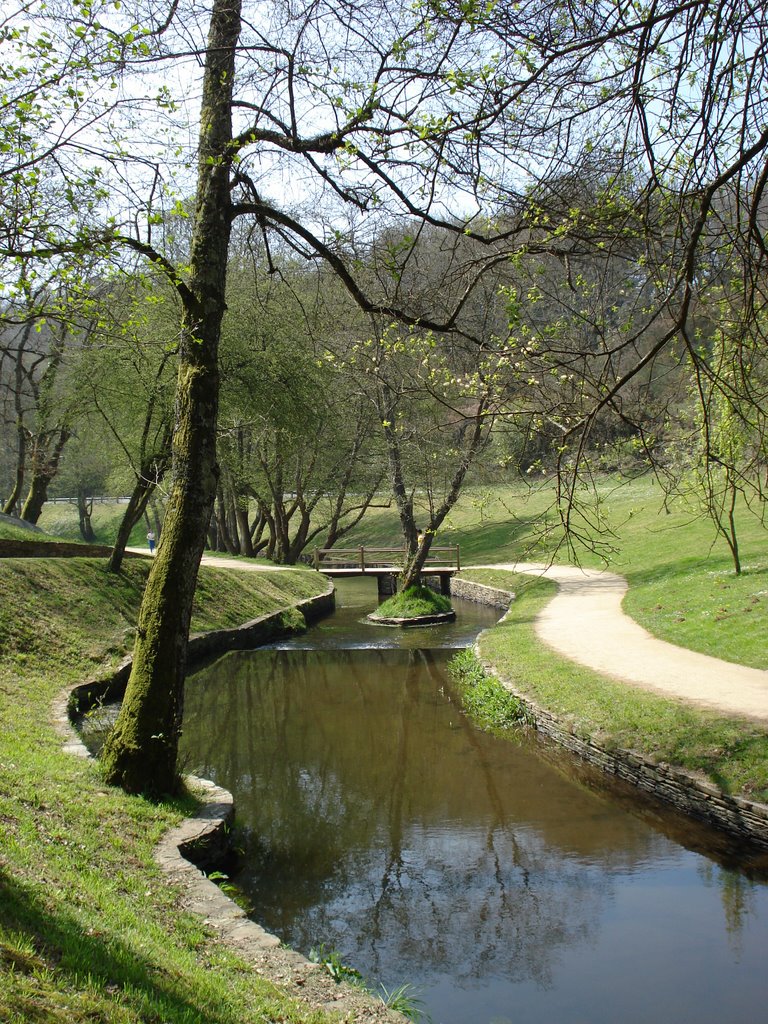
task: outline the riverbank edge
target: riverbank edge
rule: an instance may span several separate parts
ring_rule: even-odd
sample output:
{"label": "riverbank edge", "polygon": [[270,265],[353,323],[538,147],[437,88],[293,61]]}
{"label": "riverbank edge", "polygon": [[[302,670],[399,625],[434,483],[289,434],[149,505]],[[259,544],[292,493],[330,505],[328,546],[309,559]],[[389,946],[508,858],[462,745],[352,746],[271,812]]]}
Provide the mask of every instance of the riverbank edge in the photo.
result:
{"label": "riverbank edge", "polygon": [[[715,785],[701,780],[682,769],[663,763],[655,763],[636,751],[622,749],[608,750],[590,737],[580,737],[548,710],[538,704],[498,671],[492,663],[480,655],[479,644],[482,632],[474,643],[474,651],[484,670],[495,679],[522,704],[533,728],[539,733],[605,774],[623,780],[647,795],[752,846],[768,849],[768,805],[725,793]],[[496,602],[501,594],[506,594],[506,610],[514,597],[514,593],[463,580],[451,580],[451,594],[499,607]]]}
{"label": "riverbank edge", "polygon": [[515,593],[453,576],[450,582],[450,588],[451,596],[493,607],[502,608],[505,612],[509,608],[511,601],[515,599]]}
{"label": "riverbank edge", "polygon": [[[333,1013],[352,1012],[351,1020],[403,1024],[408,1018],[388,1008],[376,994],[331,977],[320,963],[313,963],[300,953],[282,946],[280,939],[255,921],[205,873],[222,864],[230,851],[235,810],[233,794],[209,780],[187,775],[185,780],[189,789],[201,803],[196,812],[164,835],[155,849],[155,860],[170,882],[180,889],[186,910],[203,918],[221,941],[238,952],[259,974],[277,976],[276,984],[302,1003]],[[227,651],[251,649],[297,632],[335,609],[334,582],[320,577],[327,587],[322,593],[253,619],[237,627],[196,634],[189,638],[189,656],[191,665]],[[132,659],[129,655],[110,674],[65,688],[53,703],[53,722],[67,753],[88,759],[92,757],[76,728],[76,721],[101,702],[117,700],[123,695],[130,674]]]}

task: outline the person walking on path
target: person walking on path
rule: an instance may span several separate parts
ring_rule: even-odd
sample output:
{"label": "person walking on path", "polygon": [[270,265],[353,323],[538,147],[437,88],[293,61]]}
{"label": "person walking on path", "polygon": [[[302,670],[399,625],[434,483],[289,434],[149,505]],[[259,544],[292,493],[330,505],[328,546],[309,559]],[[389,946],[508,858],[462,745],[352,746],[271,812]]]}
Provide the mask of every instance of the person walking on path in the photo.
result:
{"label": "person walking on path", "polygon": [[155,546],[155,535],[151,528],[147,534],[147,541],[149,546],[150,554],[154,554]]}

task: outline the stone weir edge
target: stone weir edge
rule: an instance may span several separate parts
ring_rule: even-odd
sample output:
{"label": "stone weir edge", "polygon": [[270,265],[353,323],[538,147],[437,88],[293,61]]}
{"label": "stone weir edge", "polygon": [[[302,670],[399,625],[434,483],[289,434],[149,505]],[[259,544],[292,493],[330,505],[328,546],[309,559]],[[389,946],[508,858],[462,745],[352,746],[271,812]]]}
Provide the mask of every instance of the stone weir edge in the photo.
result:
{"label": "stone weir edge", "polygon": [[[235,811],[233,794],[209,780],[187,775],[186,781],[201,803],[196,813],[165,834],[155,850],[155,860],[171,883],[179,886],[184,894],[185,908],[201,917],[221,940],[255,963],[280,947],[281,940],[257,923],[205,873],[224,860],[229,848]],[[190,662],[229,650],[249,649],[296,631],[282,620],[285,613],[298,609],[310,624],[335,608],[334,583],[328,579],[323,593],[258,617],[234,628],[218,630],[190,636]],[[68,753],[88,759],[92,757],[75,728],[75,721],[98,701],[120,699],[128,681],[132,660],[129,655],[107,676],[69,687],[58,696],[53,705],[54,725],[64,741],[63,748]],[[327,980],[321,964],[315,964],[299,953],[287,949],[280,952],[300,978],[300,982],[290,994],[295,998],[303,998],[307,973],[314,975],[314,988],[327,989],[326,1009],[335,1010],[334,1001],[346,997],[360,1003],[369,1002],[378,1009],[377,1018],[394,1024],[407,1019],[385,1008],[377,997],[347,986],[342,998],[336,981]]]}
{"label": "stone weir edge", "polygon": [[[607,775],[614,776],[630,784],[645,794],[733,837],[755,846],[768,850],[768,805],[725,793],[716,786],[701,780],[680,768],[663,763],[656,763],[635,751],[622,749],[610,750],[602,747],[592,739],[578,736],[554,715],[537,704],[500,675],[493,664],[480,657],[477,641],[473,647],[484,669],[521,702],[536,731]],[[496,606],[500,594],[507,593],[507,609],[514,598],[513,593],[460,580],[455,582],[471,586],[473,594],[456,592],[456,596]]]}

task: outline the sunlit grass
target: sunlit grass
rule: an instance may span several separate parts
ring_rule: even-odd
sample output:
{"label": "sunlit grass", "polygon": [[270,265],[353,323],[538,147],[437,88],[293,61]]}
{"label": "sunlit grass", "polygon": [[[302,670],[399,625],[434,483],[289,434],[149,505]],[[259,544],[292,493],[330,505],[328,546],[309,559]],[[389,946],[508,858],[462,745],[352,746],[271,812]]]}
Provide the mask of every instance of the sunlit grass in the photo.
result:
{"label": "sunlit grass", "polygon": [[[129,649],[148,565],[136,560],[118,577],[106,572],[102,561],[90,559],[0,559],[0,798],[0,1020],[5,1024],[160,1024],[263,1024],[268,1021],[316,1023],[329,1017],[297,1005],[220,944],[202,921],[179,908],[176,892],[154,862],[154,845],[192,806],[190,799],[156,804],[103,786],[96,765],[65,753],[50,721],[52,700],[63,687],[102,670]],[[229,625],[321,590],[314,573],[234,574],[203,570],[195,624],[197,629]]]}
{"label": "sunlit grass", "polygon": [[413,586],[392,596],[382,603],[376,610],[376,615],[392,618],[413,618],[447,612],[451,610],[451,603],[449,599],[425,586]]}
{"label": "sunlit grass", "polygon": [[[737,577],[726,546],[708,519],[694,516],[684,502],[667,500],[651,476],[624,483],[606,477],[596,489],[602,533],[592,528],[593,548],[581,546],[576,553],[582,565],[595,568],[607,567],[626,576],[630,586],[624,609],[651,633],[680,645],[754,667],[768,668],[768,534],[756,517],[742,509],[738,520],[744,573]],[[512,563],[525,560],[568,562],[573,556],[564,548],[555,550],[555,534],[546,539],[539,533],[544,525],[555,523],[551,506],[554,494],[551,484],[531,490],[520,484],[513,487],[465,490],[436,542],[460,544],[462,565]],[[357,529],[349,544],[385,544],[398,539],[398,525],[395,511],[375,509]],[[585,491],[580,498],[586,503],[592,496]]]}

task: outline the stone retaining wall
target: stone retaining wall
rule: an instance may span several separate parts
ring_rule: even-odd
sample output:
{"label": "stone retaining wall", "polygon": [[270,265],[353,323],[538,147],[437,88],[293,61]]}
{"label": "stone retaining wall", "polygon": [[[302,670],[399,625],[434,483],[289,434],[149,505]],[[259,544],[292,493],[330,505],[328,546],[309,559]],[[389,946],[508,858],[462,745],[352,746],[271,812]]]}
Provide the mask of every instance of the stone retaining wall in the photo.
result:
{"label": "stone retaining wall", "polygon": [[[192,635],[189,640],[188,659],[190,663],[230,650],[246,650],[295,633],[301,628],[296,619],[296,611],[300,612],[307,624],[311,623],[332,611],[335,606],[335,595],[332,581],[327,580],[325,593],[299,602],[294,606],[260,616],[239,626]],[[119,699],[123,694],[131,671],[132,659],[129,655],[107,676],[96,678],[75,686],[70,690],[67,707],[70,717],[73,721],[84,714],[99,701],[110,702]]]}
{"label": "stone retaining wall", "polygon": [[730,796],[708,782],[698,779],[681,769],[664,763],[654,763],[636,752],[622,749],[608,750],[587,737],[580,737],[562,725],[556,717],[537,705],[498,675],[491,663],[483,662],[483,668],[522,703],[533,725],[538,732],[603,772],[621,779],[653,797],[673,806],[693,818],[706,823],[748,843],[768,849],[768,806],[739,797]]}
{"label": "stone retaining wall", "polygon": [[[491,663],[483,661],[483,668],[520,701],[537,731],[604,773],[619,778],[654,798],[674,807],[690,817],[708,824],[752,845],[768,849],[768,806],[741,797],[726,795],[716,786],[700,779],[681,769],[664,763],[655,763],[636,752],[622,749],[608,750],[588,737],[578,736],[549,712],[537,705],[498,674]],[[482,601],[484,591],[493,589],[470,583],[476,589],[476,596],[468,599]],[[496,606],[496,595],[506,593],[506,608],[515,595],[496,590],[492,601],[486,602]]]}
{"label": "stone retaining wall", "polygon": [[456,577],[452,577],[450,583],[450,590],[451,596],[507,610],[515,595],[507,591]]}
{"label": "stone retaining wall", "polygon": [[[108,558],[112,551],[112,547],[98,544],[84,544],[69,542],[17,539],[0,539],[0,557],[101,557]],[[125,557],[149,557],[142,554],[126,551]]]}

